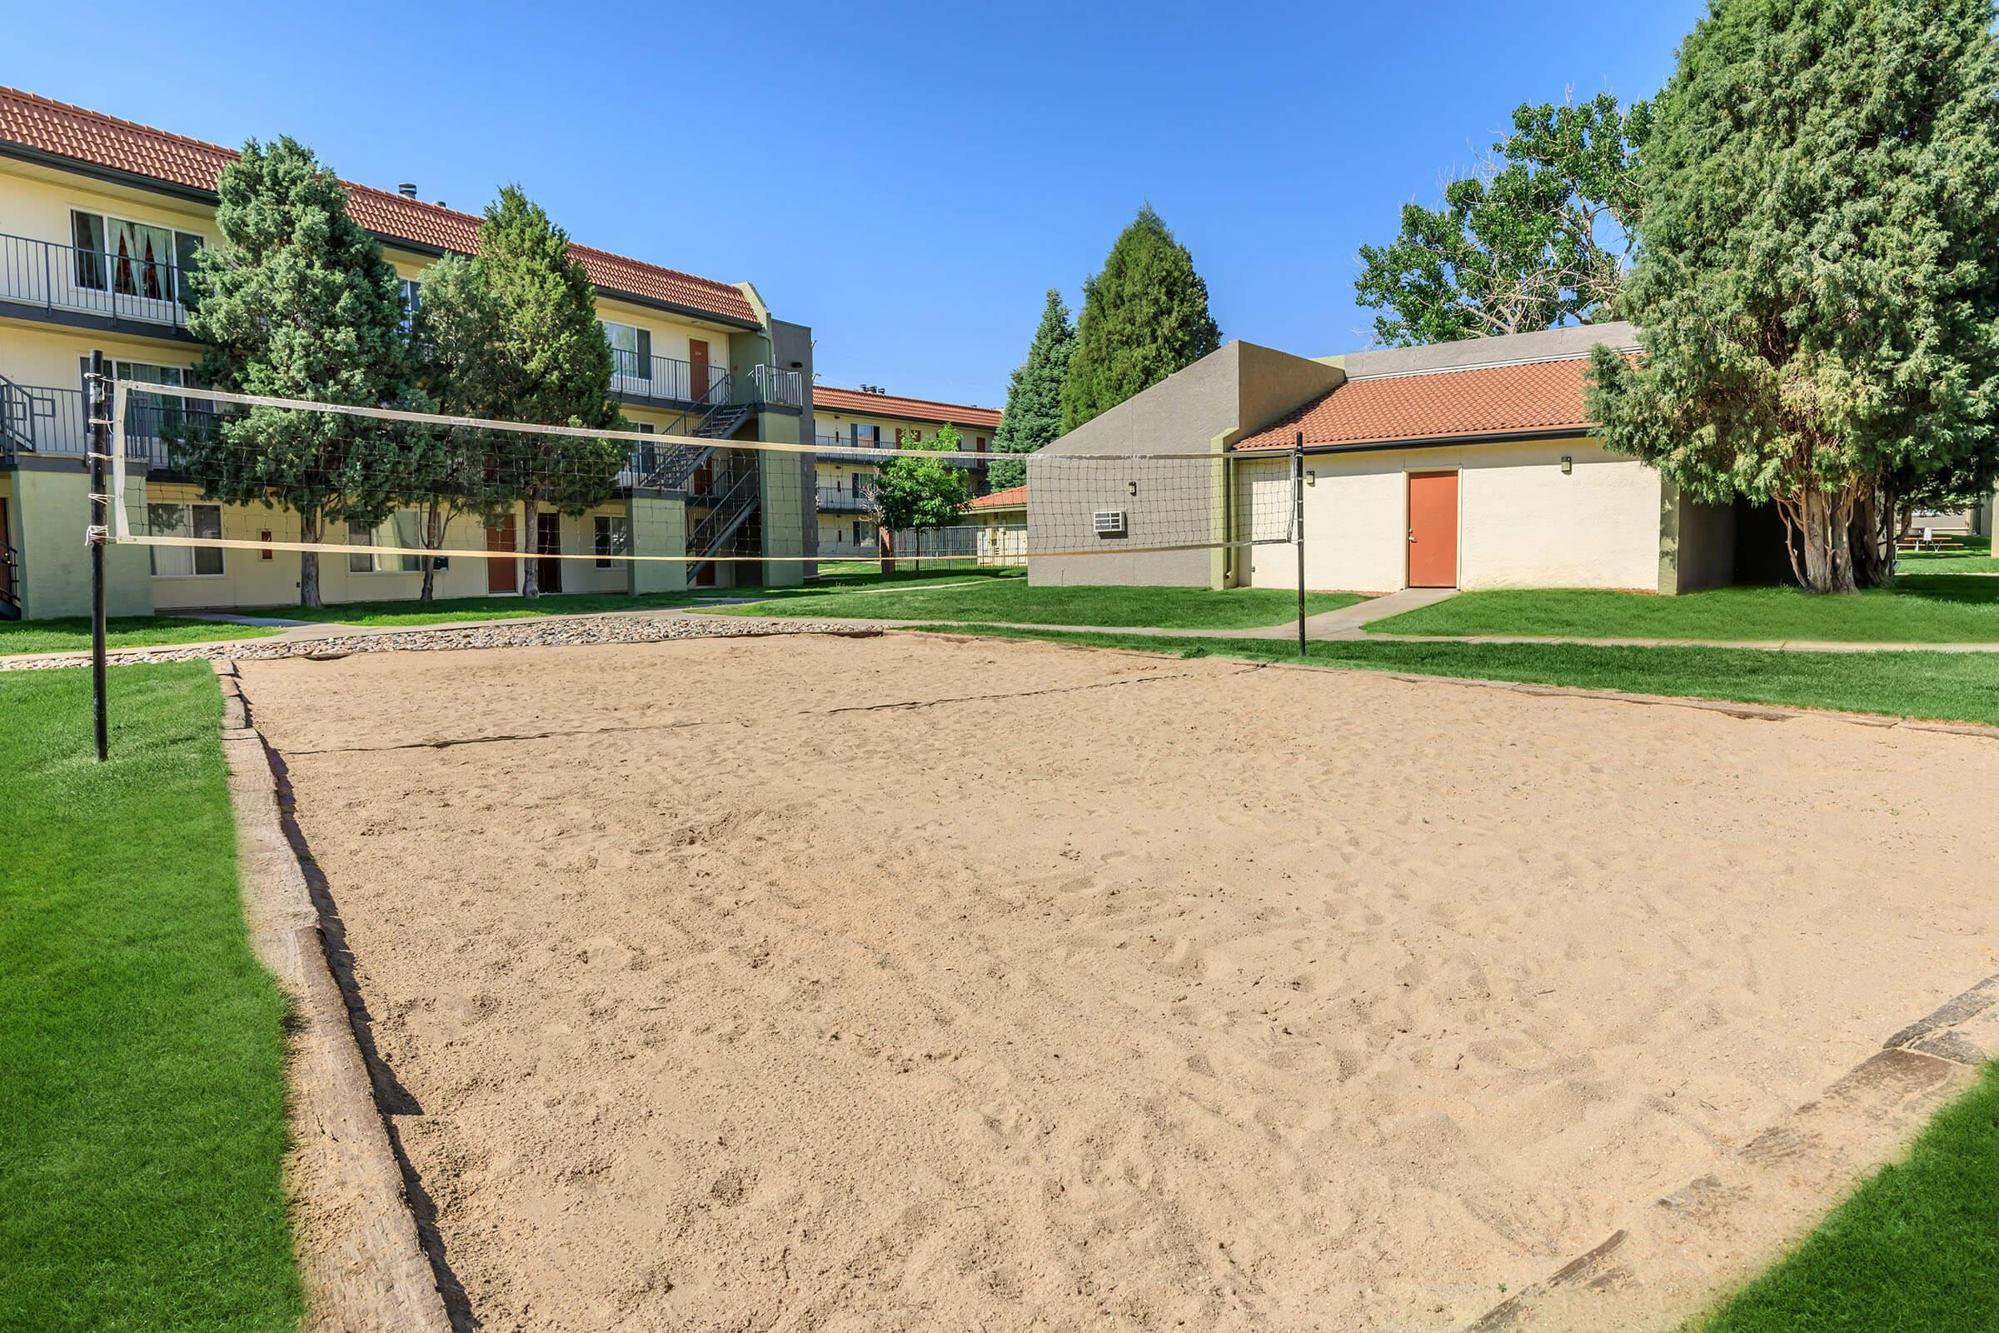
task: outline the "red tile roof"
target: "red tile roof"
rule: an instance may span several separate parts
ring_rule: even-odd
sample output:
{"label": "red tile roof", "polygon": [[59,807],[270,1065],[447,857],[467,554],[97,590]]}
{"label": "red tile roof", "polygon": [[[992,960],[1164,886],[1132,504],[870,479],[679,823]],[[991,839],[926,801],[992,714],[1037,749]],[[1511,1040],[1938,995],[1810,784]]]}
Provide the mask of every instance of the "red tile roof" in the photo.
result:
{"label": "red tile roof", "polygon": [[970,502],[971,509],[997,509],[1026,507],[1027,501],[1027,486],[1024,484],[993,492],[974,499]]}
{"label": "red tile roof", "polygon": [[815,384],[813,388],[814,409],[925,422],[941,422],[960,427],[998,428],[1002,413],[996,409],[875,393]]}
{"label": "red tile roof", "polygon": [[[40,152],[212,195],[221,169],[239,156],[236,151],[0,85],[0,139]],[[570,253],[581,261],[598,287],[607,293],[629,295],[752,326],[759,321],[746,295],[734,286],[572,243]],[[480,217],[365,186],[347,183],[350,214],[363,226],[385,240],[405,242],[431,249],[474,254]]]}
{"label": "red tile roof", "polygon": [[1308,445],[1354,445],[1491,435],[1497,437],[1591,428],[1585,401],[1587,360],[1586,356],[1521,364],[1352,379],[1271,426],[1236,443],[1237,451],[1290,448],[1301,429]]}

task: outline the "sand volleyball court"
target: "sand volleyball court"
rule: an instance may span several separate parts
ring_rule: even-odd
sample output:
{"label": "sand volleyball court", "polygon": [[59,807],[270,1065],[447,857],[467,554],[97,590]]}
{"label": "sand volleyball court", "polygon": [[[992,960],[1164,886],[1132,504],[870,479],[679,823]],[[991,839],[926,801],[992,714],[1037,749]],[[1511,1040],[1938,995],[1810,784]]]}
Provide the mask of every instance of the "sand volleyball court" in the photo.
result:
{"label": "sand volleyball court", "polygon": [[1590,1246],[1864,1060],[1893,1031],[1994,970],[1992,827],[1999,743],[1813,718],[1784,721],[1332,673],[901,635],[859,640],[801,637],[243,663],[254,719],[287,766],[301,828],[343,922],[372,1038],[397,1090],[388,1109],[472,1318],[493,1329],[1394,1329],[1456,1327]]}

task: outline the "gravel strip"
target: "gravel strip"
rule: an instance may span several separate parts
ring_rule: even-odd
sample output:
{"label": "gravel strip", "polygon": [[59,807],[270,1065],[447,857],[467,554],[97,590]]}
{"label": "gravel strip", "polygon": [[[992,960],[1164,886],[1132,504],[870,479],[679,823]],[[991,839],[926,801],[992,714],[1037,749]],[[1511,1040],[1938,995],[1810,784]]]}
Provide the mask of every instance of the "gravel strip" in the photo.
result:
{"label": "gravel strip", "polygon": [[[882,626],[852,622],[830,625],[795,619],[756,619],[620,613],[601,617],[524,620],[457,628],[424,628],[363,634],[292,639],[283,638],[110,651],[106,660],[113,665],[226,660],[269,660],[303,656],[318,657],[382,651],[451,651],[472,649],[643,643],[685,639],[769,636],[781,634],[830,634],[850,637],[880,635]],[[88,653],[0,660],[0,670],[56,669],[89,665]]]}

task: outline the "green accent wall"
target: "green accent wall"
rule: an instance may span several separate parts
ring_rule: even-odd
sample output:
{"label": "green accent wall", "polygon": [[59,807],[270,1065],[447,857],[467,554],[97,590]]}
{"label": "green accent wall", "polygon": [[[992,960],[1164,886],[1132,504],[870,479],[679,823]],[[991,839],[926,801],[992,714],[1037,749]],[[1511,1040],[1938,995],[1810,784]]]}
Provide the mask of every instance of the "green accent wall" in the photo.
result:
{"label": "green accent wall", "polygon": [[[89,477],[80,465],[54,470],[27,466],[9,473],[12,540],[18,551],[22,616],[31,619],[89,615],[91,602],[90,561],[84,536],[89,520]],[[150,553],[146,547],[111,545],[106,554],[106,602],[108,615],[144,615],[153,612]],[[143,508],[144,482],[135,477],[128,479],[128,502]]]}

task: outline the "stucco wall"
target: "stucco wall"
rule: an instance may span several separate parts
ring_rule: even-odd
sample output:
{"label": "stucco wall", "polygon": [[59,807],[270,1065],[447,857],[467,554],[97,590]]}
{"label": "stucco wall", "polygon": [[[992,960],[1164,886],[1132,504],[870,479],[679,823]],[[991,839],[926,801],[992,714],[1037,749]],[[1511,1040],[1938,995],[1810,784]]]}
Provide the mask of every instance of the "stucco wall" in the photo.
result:
{"label": "stucco wall", "polygon": [[[1312,588],[1386,592],[1406,586],[1408,471],[1459,470],[1459,587],[1589,587],[1653,590],[1659,578],[1659,475],[1635,460],[1613,456],[1585,439],[1306,456],[1306,581]],[[1265,516],[1282,505],[1289,488],[1289,456],[1238,462],[1238,524],[1273,531]],[[1295,586],[1295,554],[1289,545],[1251,547],[1248,562],[1252,586]],[[1559,465],[1563,455],[1573,458],[1573,471],[1565,476]]]}
{"label": "stucco wall", "polygon": [[1660,553],[1658,591],[1663,594],[1677,594],[1728,585],[1734,581],[1736,520],[1733,505],[1706,505],[1690,499],[1669,482],[1662,486]]}
{"label": "stucco wall", "polygon": [[[1222,447],[1247,431],[1257,429],[1341,382],[1337,369],[1252,344],[1232,342],[1051,443],[1028,461],[1028,538],[1030,551],[1086,549],[1080,556],[1038,556],[1030,563],[1029,581],[1038,585],[1085,584],[1215,586],[1233,577],[1222,544],[1227,532]],[[1090,531],[1090,514],[1100,509],[1126,512],[1128,536],[1102,539]],[[1213,453],[1218,460],[1144,458],[1159,454]],[[1075,456],[1136,456],[1131,463],[1071,460]],[[1124,550],[1155,545],[1197,548],[1152,552]]]}

